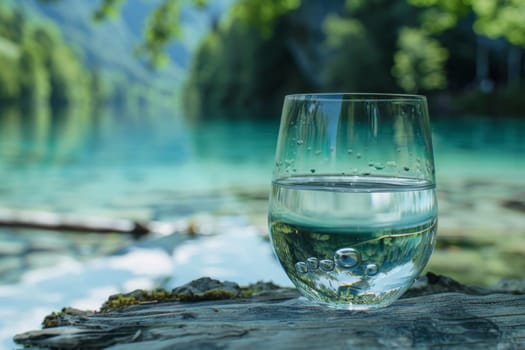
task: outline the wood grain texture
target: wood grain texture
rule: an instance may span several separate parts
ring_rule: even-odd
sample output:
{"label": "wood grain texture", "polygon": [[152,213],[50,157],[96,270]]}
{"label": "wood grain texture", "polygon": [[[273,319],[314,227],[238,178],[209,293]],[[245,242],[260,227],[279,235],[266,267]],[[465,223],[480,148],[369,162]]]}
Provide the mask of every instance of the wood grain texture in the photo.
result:
{"label": "wood grain texture", "polygon": [[494,289],[469,288],[445,277],[429,274],[420,279],[407,295],[388,308],[364,312],[353,312],[342,310],[334,310],[311,304],[299,298],[296,290],[284,288],[270,289],[248,298],[186,302],[177,301],[158,303],[150,302],[102,313],[69,310],[61,315],[56,327],[29,332],[15,336],[16,343],[45,348],[70,349],[84,348],[137,349],[379,349],[387,348],[451,349],[525,349],[525,299],[523,282],[507,284],[507,291],[501,285]]}

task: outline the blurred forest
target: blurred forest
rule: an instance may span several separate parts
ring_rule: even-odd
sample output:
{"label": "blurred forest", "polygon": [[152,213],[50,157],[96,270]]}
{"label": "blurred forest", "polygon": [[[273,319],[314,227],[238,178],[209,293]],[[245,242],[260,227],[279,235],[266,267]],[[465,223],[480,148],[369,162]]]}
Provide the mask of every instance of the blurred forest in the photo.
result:
{"label": "blurred forest", "polygon": [[[269,117],[278,117],[284,94],[299,92],[347,91],[352,92],[402,92],[427,94],[432,100],[431,106],[440,114],[525,115],[525,107],[521,101],[525,95],[525,2],[518,0],[451,1],[447,0],[271,0],[265,1],[249,0],[225,1],[224,11],[208,16],[210,23],[205,35],[191,39],[195,48],[186,60],[180,60],[181,52],[173,50],[173,44],[195,29],[184,20],[188,7],[195,11],[206,11],[214,2],[203,0],[162,0],[150,2],[136,1],[132,4],[141,7],[141,25],[132,25],[142,40],[117,58],[122,62],[111,65],[91,64],[86,49],[63,34],[52,20],[44,19],[42,8],[62,3],[64,16],[89,11],[93,28],[100,22],[113,22],[139,16],[129,13],[130,4],[123,0],[103,0],[87,7],[59,0],[42,0],[28,9],[8,0],[0,9],[0,104],[32,105],[43,104],[53,107],[75,104],[92,108],[110,105],[135,109],[149,105],[176,104],[180,100],[186,115],[191,119]],[[101,55],[106,49],[99,43],[90,55]],[[123,71],[126,61],[133,61],[132,68]],[[172,63],[178,60],[180,70],[174,70]],[[113,46],[111,40],[105,40],[105,46]]]}
{"label": "blurred forest", "polygon": [[[243,117],[248,115],[269,116],[278,110],[284,93],[312,91],[385,92],[423,93],[434,99],[430,105],[440,114],[454,114],[525,115],[525,108],[521,102],[525,94],[523,83],[525,76],[524,48],[525,44],[525,2],[518,0],[497,1],[399,0],[269,1],[241,0],[234,5],[230,18],[208,35],[195,56],[185,92],[185,104],[190,115],[199,118],[220,115]],[[288,7],[272,13],[267,7],[280,6],[285,2]]]}
{"label": "blurred forest", "polygon": [[145,61],[135,57],[134,52],[142,34],[142,23],[148,14],[156,7],[152,4],[140,1],[122,10],[122,16],[109,21],[97,21],[99,1],[70,0],[66,1],[38,0],[17,1],[5,0],[0,3],[0,60],[3,69],[0,73],[0,106],[11,110],[24,109],[51,109],[52,114],[61,114],[66,109],[87,114],[108,106],[125,114],[145,111],[149,109],[168,110],[176,106],[178,90],[182,80],[183,63],[187,60],[188,51],[182,42],[165,49],[173,52],[173,62],[159,70],[150,69]]}

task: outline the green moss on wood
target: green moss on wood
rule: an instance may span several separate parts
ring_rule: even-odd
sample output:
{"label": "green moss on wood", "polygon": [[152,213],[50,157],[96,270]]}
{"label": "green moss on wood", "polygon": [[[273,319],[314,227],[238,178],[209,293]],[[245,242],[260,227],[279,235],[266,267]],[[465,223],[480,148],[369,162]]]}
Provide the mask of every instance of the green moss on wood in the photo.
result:
{"label": "green moss on wood", "polygon": [[45,317],[42,323],[43,328],[50,328],[60,326],[66,324],[72,324],[67,321],[68,317],[76,316],[81,315],[90,315],[94,313],[90,311],[84,311],[76,309],[70,307],[66,307],[59,312],[53,312]]}
{"label": "green moss on wood", "polygon": [[111,312],[128,306],[151,303],[160,303],[177,301],[182,302],[192,302],[210,300],[218,300],[248,298],[266,291],[280,288],[273,283],[263,282],[259,282],[243,287],[238,286],[235,282],[222,282],[208,278],[201,278],[185,285],[174,289],[170,291],[163,289],[157,289],[152,291],[138,290],[128,293],[112,295],[108,299],[100,308],[100,312]]}
{"label": "green moss on wood", "polygon": [[150,303],[156,303],[173,301],[180,300],[171,292],[167,290],[163,289],[156,289],[151,291],[141,290],[136,290],[132,292],[123,294],[118,294],[110,296],[106,302],[101,306],[100,312],[107,312],[122,308],[127,306]]}

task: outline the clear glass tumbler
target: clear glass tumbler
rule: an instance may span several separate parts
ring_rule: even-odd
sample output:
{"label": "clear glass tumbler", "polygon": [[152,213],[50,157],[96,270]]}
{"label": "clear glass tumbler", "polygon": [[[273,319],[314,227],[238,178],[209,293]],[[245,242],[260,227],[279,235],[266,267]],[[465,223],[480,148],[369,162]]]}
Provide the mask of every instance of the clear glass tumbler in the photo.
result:
{"label": "clear glass tumbler", "polygon": [[437,204],[435,190],[434,162],[426,98],[418,95],[372,94],[298,94],[285,97],[278,139],[269,208],[269,222],[271,242],[275,253],[288,276],[302,294],[309,299],[332,307],[365,310],[389,305],[406,291],[428,262],[434,246],[437,223]]}

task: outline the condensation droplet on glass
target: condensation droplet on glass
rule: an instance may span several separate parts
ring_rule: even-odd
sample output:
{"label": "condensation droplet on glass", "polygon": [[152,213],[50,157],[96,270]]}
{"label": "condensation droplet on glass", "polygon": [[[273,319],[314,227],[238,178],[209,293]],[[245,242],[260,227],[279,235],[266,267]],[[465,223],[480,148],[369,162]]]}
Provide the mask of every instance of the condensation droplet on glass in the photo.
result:
{"label": "condensation droplet on glass", "polygon": [[308,272],[308,267],[306,263],[304,262],[297,262],[295,265],[296,272],[300,274],[304,274]]}
{"label": "condensation droplet on glass", "polygon": [[328,272],[333,270],[335,265],[333,260],[328,259],[324,259],[319,261],[319,266],[321,270]]}

